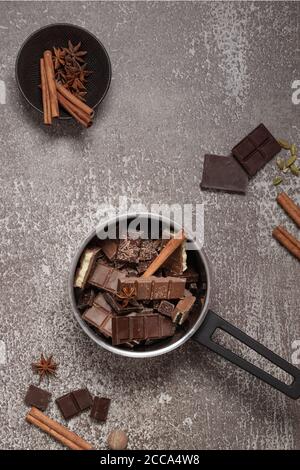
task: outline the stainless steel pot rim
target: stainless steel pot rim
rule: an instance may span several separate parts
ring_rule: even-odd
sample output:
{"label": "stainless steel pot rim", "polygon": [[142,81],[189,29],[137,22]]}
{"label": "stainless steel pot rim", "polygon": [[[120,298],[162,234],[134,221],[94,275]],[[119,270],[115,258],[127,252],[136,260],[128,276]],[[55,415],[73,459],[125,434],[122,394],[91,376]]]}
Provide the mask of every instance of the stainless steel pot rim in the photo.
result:
{"label": "stainless steel pot rim", "polygon": [[[185,343],[198,329],[204,320],[208,309],[211,289],[211,280],[208,260],[202,248],[200,248],[197,242],[193,242],[197,251],[201,258],[206,273],[207,281],[207,289],[205,302],[201,311],[198,319],[195,323],[178,341],[156,350],[140,351],[129,350],[116,347],[106,342],[90,328],[82,318],[76,304],[73,285],[75,272],[80,257],[84,249],[96,234],[97,232],[101,232],[104,228],[114,223],[128,219],[132,219],[138,217],[159,220],[163,223],[171,224],[177,232],[182,228],[180,225],[161,215],[149,212],[136,212],[132,213],[125,213],[109,219],[98,226],[97,229],[93,229],[83,241],[78,248],[71,265],[69,280],[69,297],[74,315],[77,321],[85,333],[97,344],[110,352],[123,356],[135,358],[148,358],[158,356],[170,352]],[[188,239],[192,238],[185,229]]]}

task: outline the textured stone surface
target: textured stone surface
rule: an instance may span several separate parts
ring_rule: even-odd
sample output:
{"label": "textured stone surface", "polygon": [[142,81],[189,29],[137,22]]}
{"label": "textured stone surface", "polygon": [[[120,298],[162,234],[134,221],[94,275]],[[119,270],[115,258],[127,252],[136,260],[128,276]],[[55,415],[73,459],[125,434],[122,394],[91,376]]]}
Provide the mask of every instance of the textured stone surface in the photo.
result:
{"label": "textured stone surface", "polygon": [[[275,171],[275,162],[271,163],[253,179],[246,196],[199,191],[204,153],[228,153],[234,144],[259,123],[263,121],[275,135],[300,143],[299,106],[291,104],[291,81],[300,79],[299,44],[300,3],[194,3],[0,2],[0,79],[6,84],[6,104],[1,104],[0,236],[1,308],[0,338],[6,345],[7,363],[0,366],[1,382],[0,407],[0,440],[2,448],[61,448],[52,439],[25,423],[23,398],[29,383],[33,381],[30,363],[42,352],[53,353],[60,364],[59,379],[48,386],[54,397],[85,385],[95,394],[110,397],[112,401],[108,422],[102,425],[92,424],[86,413],[72,420],[69,425],[99,448],[104,446],[108,434],[114,427],[127,430],[131,448],[231,449],[300,448],[299,405],[191,341],[169,355],[147,360],[123,359],[96,347],[82,332],[73,318],[67,294],[67,281],[70,262],[78,244],[99,220],[101,204],[116,203],[118,195],[127,195],[131,201],[176,203],[205,203],[205,248],[210,258],[215,282],[211,300],[212,309],[290,361],[293,341],[300,338],[299,299],[299,263],[270,238],[274,224],[283,223],[296,235],[298,231],[275,203],[276,190],[271,184]],[[43,128],[40,117],[31,110],[19,95],[14,76],[15,57],[23,39],[40,26],[57,21],[66,21],[85,26],[101,39],[109,51],[113,68],[112,86],[92,128],[85,131],[70,123],[58,123],[50,129]],[[288,178],[284,188],[296,199],[299,195],[297,178]],[[48,412],[53,418],[62,419],[53,402]]]}

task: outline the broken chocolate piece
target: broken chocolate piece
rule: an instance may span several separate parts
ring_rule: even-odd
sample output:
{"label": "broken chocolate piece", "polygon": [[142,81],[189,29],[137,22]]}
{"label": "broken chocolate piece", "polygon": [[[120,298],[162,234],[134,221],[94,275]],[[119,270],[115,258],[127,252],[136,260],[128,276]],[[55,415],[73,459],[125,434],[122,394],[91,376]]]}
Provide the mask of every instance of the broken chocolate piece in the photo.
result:
{"label": "broken chocolate piece", "polygon": [[109,292],[116,293],[117,288],[118,284],[118,281],[126,276],[126,274],[117,270],[106,265],[101,262],[97,262],[95,267],[91,275],[88,280],[88,283]]}
{"label": "broken chocolate piece", "polygon": [[112,322],[112,344],[115,345],[126,343],[136,340],[157,339],[168,337],[173,335],[175,331],[175,325],[167,318],[158,314],[152,314],[146,315],[140,314],[135,316],[131,315],[124,317],[113,317]]}
{"label": "broken chocolate piece", "polygon": [[183,278],[185,278],[187,284],[193,283],[197,283],[199,279],[199,275],[197,271],[196,271],[192,268],[188,267],[184,272],[183,274],[178,277]]}
{"label": "broken chocolate piece", "polygon": [[124,239],[120,241],[117,254],[116,256],[116,260],[130,263],[137,264],[139,259],[139,255],[141,243],[141,239],[137,238],[138,239],[134,239],[128,238],[129,239]]}
{"label": "broken chocolate piece", "polygon": [[90,413],[90,417],[100,422],[105,422],[107,419],[109,409],[111,400],[107,398],[103,398],[95,397],[93,403],[92,408]]}
{"label": "broken chocolate piece", "polygon": [[262,123],[232,149],[232,154],[244,168],[250,177],[255,175],[258,171],[278,153],[281,151],[281,147],[277,141],[264,125]]}
{"label": "broken chocolate piece", "polygon": [[165,300],[162,300],[157,308],[158,312],[168,317],[171,317],[172,319],[172,314],[174,310],[175,307],[174,306],[172,303]]}
{"label": "broken chocolate piece", "polygon": [[196,300],[196,297],[192,296],[188,296],[178,302],[172,314],[172,318],[173,322],[178,324],[181,325],[185,322]]}
{"label": "broken chocolate piece", "polygon": [[41,410],[41,411],[45,411],[50,401],[51,397],[51,393],[48,392],[40,388],[33,385],[30,385],[26,394],[24,402],[25,401],[26,406],[33,406]]}
{"label": "broken chocolate piece", "polygon": [[135,299],[130,299],[127,304],[128,305],[124,306],[122,301],[118,300],[116,297],[109,293],[105,293],[104,296],[106,300],[117,314],[122,315],[132,312],[140,311],[143,310],[143,306],[136,301]]}
{"label": "broken chocolate piece", "polygon": [[98,254],[101,248],[98,247],[94,248],[90,248],[86,249],[81,257],[79,266],[77,269],[75,277],[74,286],[80,288],[84,288],[90,274],[92,270]]}
{"label": "broken chocolate piece", "polygon": [[155,243],[156,241],[150,239],[148,240],[142,240],[140,249],[139,254],[139,260],[142,261],[152,261],[158,254],[156,249],[157,243]]}
{"label": "broken chocolate piece", "polygon": [[135,288],[135,295],[137,300],[149,299],[153,300],[158,299],[173,299],[182,298],[184,295],[185,283],[185,279],[176,277],[161,277],[151,276],[147,278],[130,278],[120,279],[118,285],[118,292],[125,288]]}
{"label": "broken chocolate piece", "polygon": [[112,315],[111,310],[112,312],[111,306],[104,300],[103,293],[98,295],[103,297],[103,302],[100,306],[100,299],[98,299],[98,305],[95,304],[90,308],[84,312],[82,318],[87,322],[98,329],[102,334],[108,337],[111,337],[112,331],[112,326],[111,321]]}
{"label": "broken chocolate piece", "polygon": [[86,389],[80,389],[66,394],[56,400],[56,403],[65,419],[68,420],[77,415],[81,412],[91,407],[93,403],[92,397],[89,391],[85,388]]}
{"label": "broken chocolate piece", "polygon": [[117,240],[106,239],[101,241],[101,246],[102,250],[105,255],[110,261],[114,260],[118,250],[118,245],[119,245]]}
{"label": "broken chocolate piece", "polygon": [[202,179],[200,185],[202,189],[213,189],[241,193],[246,193],[248,182],[248,177],[246,173],[239,163],[231,156],[205,155]]}
{"label": "broken chocolate piece", "polygon": [[85,309],[92,306],[94,301],[95,295],[96,295],[93,289],[89,289],[82,292],[81,293],[78,300],[78,309]]}

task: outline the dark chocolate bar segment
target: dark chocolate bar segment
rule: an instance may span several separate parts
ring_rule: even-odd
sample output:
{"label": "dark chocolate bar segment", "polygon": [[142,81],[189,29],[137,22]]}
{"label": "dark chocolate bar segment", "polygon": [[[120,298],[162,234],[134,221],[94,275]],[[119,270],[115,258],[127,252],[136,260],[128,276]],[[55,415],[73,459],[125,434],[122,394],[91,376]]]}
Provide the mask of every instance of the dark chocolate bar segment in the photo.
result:
{"label": "dark chocolate bar segment", "polygon": [[172,314],[174,310],[175,307],[174,306],[172,303],[165,300],[162,300],[159,305],[157,309],[159,313],[172,318]]}
{"label": "dark chocolate bar segment", "polygon": [[30,385],[26,394],[24,402],[25,401],[26,406],[33,406],[41,410],[41,411],[45,411],[48,405],[51,398],[51,393],[48,392],[40,388],[33,385]]}
{"label": "dark chocolate bar segment", "polygon": [[130,342],[151,339],[159,339],[174,335],[175,329],[175,324],[166,317],[156,314],[139,314],[135,316],[117,317],[112,317],[112,344],[117,345]]}
{"label": "dark chocolate bar segment", "polygon": [[138,300],[146,300],[175,299],[184,297],[185,283],[185,279],[177,277],[163,277],[151,276],[147,278],[141,278],[129,277],[124,279],[120,279],[118,285],[118,292],[122,291],[125,288],[135,288],[135,298]]}
{"label": "dark chocolate bar segment", "polygon": [[200,185],[202,189],[210,189],[221,190],[240,193],[246,193],[249,179],[246,172],[236,160],[231,156],[207,155],[204,158],[204,163],[202,180]]}
{"label": "dark chocolate bar segment", "polygon": [[141,239],[133,239],[127,238],[129,239],[125,239],[121,240],[119,246],[118,251],[116,256],[116,260],[131,263],[137,264],[139,260],[139,255],[141,243]]}
{"label": "dark chocolate bar segment", "polygon": [[64,418],[67,420],[77,415],[81,412],[91,407],[93,403],[92,397],[89,391],[85,388],[86,389],[80,389],[66,394],[56,400],[56,403],[60,410]]}
{"label": "dark chocolate bar segment", "polygon": [[190,295],[180,300],[177,304],[173,312],[172,311],[172,316],[173,322],[178,323],[176,324],[182,325],[186,320],[196,300],[196,297]]}
{"label": "dark chocolate bar segment", "polygon": [[107,419],[109,409],[111,400],[107,398],[94,397],[93,405],[91,411],[90,416],[97,421],[101,422],[105,422]]}
{"label": "dark chocolate bar segment", "polygon": [[273,136],[263,124],[262,123],[232,149],[232,153],[234,156],[247,172],[249,176],[253,176],[268,162],[278,153],[280,152],[281,148],[279,144]]}
{"label": "dark chocolate bar segment", "polygon": [[95,267],[91,275],[88,280],[88,283],[109,292],[115,293],[117,289],[119,279],[125,278],[125,274],[116,269],[110,267],[106,265],[101,262],[98,262]]}

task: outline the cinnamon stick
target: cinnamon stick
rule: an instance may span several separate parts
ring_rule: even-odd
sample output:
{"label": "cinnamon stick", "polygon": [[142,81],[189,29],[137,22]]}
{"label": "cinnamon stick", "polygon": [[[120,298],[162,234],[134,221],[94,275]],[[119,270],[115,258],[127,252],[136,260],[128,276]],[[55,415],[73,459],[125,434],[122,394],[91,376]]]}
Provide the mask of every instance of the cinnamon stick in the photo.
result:
{"label": "cinnamon stick", "polygon": [[87,105],[74,95],[62,85],[60,83],[56,82],[56,88],[58,92],[62,95],[70,102],[75,106],[86,114],[91,118],[92,118],[94,114],[94,110]]}
{"label": "cinnamon stick", "polygon": [[285,211],[290,217],[297,225],[299,228],[300,226],[300,208],[285,192],[281,192],[277,197],[277,201],[278,203]]}
{"label": "cinnamon stick", "polygon": [[174,238],[170,239],[162,250],[159,254],[150,265],[141,277],[145,278],[151,276],[160,268],[171,255],[186,239],[186,237],[183,230],[181,230],[176,234],[175,234]]}
{"label": "cinnamon stick", "polygon": [[74,104],[69,101],[59,92],[57,94],[58,101],[61,106],[76,120],[85,127],[87,128],[91,126],[92,125],[92,121],[90,117],[85,113],[74,105]]}
{"label": "cinnamon stick", "polygon": [[74,450],[90,450],[94,447],[90,444],[73,432],[68,429],[64,426],[57,422],[53,420],[33,406],[26,416],[26,420],[32,424],[33,424],[65,445],[70,448]]}
{"label": "cinnamon stick", "polygon": [[275,239],[281,244],[292,254],[299,260],[300,260],[300,241],[298,240],[292,235],[283,227],[279,226],[274,229],[272,234]]}
{"label": "cinnamon stick", "polygon": [[52,117],[58,117],[59,115],[59,111],[57,95],[55,80],[54,68],[52,58],[52,53],[50,50],[46,50],[43,55],[44,59],[45,70],[46,74],[49,91],[50,99],[51,113]]}
{"label": "cinnamon stick", "polygon": [[44,60],[42,57],[40,60],[40,70],[41,80],[42,96],[43,106],[44,120],[44,124],[51,124],[52,122],[52,118],[50,104],[50,98],[48,86],[45,69]]}

